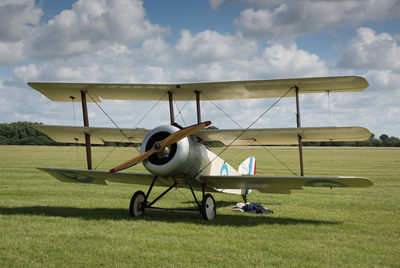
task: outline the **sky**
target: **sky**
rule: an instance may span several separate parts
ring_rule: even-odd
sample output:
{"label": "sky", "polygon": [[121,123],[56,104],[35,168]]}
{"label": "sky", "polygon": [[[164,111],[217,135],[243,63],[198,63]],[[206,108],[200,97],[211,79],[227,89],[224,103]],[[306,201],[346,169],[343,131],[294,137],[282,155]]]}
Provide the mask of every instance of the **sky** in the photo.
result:
{"label": "sky", "polygon": [[[0,0],[0,123],[26,121],[60,125],[82,125],[82,120],[80,103],[63,103],[51,101],[27,85],[31,81],[68,82],[150,83],[171,83],[312,77],[356,75],[366,78],[370,85],[365,91],[356,93],[306,94],[300,96],[302,127],[336,126],[364,126],[377,136],[384,134],[400,138],[400,0],[331,1],[321,0],[211,0],[207,1],[191,0],[80,0],[76,1],[30,0]],[[137,127],[150,128],[169,123],[168,103],[164,101],[110,101],[99,104],[118,127]],[[248,127],[266,110],[272,106],[276,99],[245,100],[202,102],[202,118],[221,128]],[[296,111],[294,97],[281,100],[252,127],[259,128],[296,127]],[[196,122],[194,102],[176,102],[177,122],[185,126]],[[94,104],[89,104],[90,126],[113,127],[114,123]]]}

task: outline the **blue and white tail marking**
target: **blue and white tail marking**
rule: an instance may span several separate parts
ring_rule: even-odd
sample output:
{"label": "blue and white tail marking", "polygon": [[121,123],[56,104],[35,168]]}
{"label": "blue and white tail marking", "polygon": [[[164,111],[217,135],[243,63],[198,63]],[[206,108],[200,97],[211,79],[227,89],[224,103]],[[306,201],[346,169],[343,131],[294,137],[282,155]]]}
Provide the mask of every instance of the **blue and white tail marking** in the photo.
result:
{"label": "blue and white tail marking", "polygon": [[[238,169],[238,172],[242,175],[255,175],[256,171],[256,162],[255,157],[251,156],[241,163]],[[243,190],[242,194],[248,195],[250,194],[252,190],[250,189],[246,189],[244,190]]]}
{"label": "blue and white tail marking", "polygon": [[238,172],[242,175],[255,175],[256,171],[256,162],[255,157],[251,156],[249,157],[241,163],[238,169]]}

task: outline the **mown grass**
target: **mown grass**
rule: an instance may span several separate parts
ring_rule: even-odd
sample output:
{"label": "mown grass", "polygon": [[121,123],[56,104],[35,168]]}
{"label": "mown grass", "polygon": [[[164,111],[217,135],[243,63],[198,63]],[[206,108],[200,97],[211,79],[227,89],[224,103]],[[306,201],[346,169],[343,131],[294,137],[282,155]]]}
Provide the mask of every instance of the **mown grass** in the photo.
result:
{"label": "mown grass", "polygon": [[[74,167],[85,168],[84,147],[72,147],[0,146],[0,267],[26,266],[41,267],[93,267],[97,266],[162,267],[275,267],[398,267],[400,258],[400,149],[321,148],[305,148],[305,175],[348,175],[369,177],[374,180],[374,186],[369,188],[349,189],[307,188],[289,195],[262,194],[256,191],[250,195],[250,201],[263,204],[276,212],[271,215],[256,215],[231,211],[233,205],[241,200],[236,196],[221,194],[213,194],[217,202],[217,218],[211,222],[204,222],[200,215],[193,215],[149,212],[139,219],[130,218],[127,210],[132,193],[140,189],[146,191],[148,187],[117,184],[102,186],[62,183],[34,168],[41,166]],[[236,166],[250,154],[257,158],[257,174],[293,174],[263,149],[251,150],[242,148],[223,153],[223,158]],[[159,204],[170,207],[192,206],[189,191],[180,189],[171,193]],[[296,173],[298,172],[298,154],[294,148],[272,148],[271,151]],[[98,169],[107,169],[133,156],[137,151],[131,148],[117,148]],[[95,166],[112,148],[94,147],[93,151]],[[133,170],[144,171],[140,165]],[[155,188],[159,194],[164,188]]]}

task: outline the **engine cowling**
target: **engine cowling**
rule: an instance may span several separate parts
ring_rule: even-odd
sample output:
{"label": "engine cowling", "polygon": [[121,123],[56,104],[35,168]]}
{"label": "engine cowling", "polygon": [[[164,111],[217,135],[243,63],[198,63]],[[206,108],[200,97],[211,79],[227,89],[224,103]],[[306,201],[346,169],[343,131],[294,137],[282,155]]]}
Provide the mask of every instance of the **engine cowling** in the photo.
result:
{"label": "engine cowling", "polygon": [[[199,170],[201,162],[200,144],[189,136],[182,139],[176,143],[165,148],[162,152],[153,154],[145,160],[144,159],[143,164],[147,170],[153,174],[164,177],[173,176],[179,173],[183,173],[193,175]],[[179,130],[177,127],[170,125],[164,125],[155,128],[147,134],[142,143],[141,148],[141,154],[151,149],[155,142],[163,140],[171,134]]]}

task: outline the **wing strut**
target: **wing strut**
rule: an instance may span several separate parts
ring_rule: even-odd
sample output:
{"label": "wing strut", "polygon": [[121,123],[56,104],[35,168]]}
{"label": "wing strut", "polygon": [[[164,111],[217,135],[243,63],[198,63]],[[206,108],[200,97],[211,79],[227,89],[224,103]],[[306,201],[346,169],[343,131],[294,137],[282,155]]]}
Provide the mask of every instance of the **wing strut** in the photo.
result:
{"label": "wing strut", "polygon": [[196,95],[196,101],[197,115],[197,119],[199,125],[201,122],[201,116],[200,101],[200,91],[195,90],[197,91],[195,91]]}
{"label": "wing strut", "polygon": [[173,98],[173,93],[170,91],[168,91],[169,101],[170,117],[170,121],[172,126],[175,123],[174,116]]}
{"label": "wing strut", "polygon": [[[89,127],[88,111],[87,108],[86,94],[85,92],[81,90],[81,97],[82,105],[83,119],[84,125],[85,127]],[[92,165],[91,146],[90,135],[86,133],[85,134],[86,154],[87,158],[87,162],[88,170],[90,170],[92,169]]]}
{"label": "wing strut", "polygon": [[[304,176],[303,156],[302,143],[302,137],[298,132],[298,138],[299,152],[300,168],[300,172],[301,176]],[[296,85],[295,87],[296,91],[296,110],[297,128],[299,128],[301,127],[300,114],[299,95],[299,89]]]}

